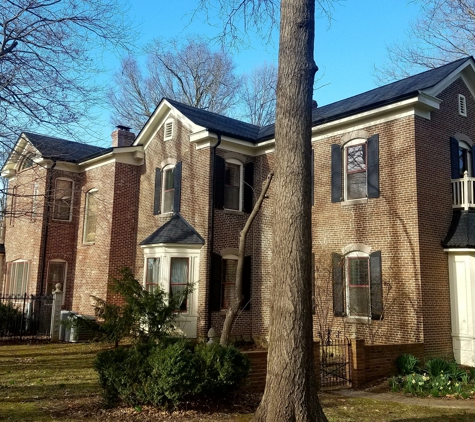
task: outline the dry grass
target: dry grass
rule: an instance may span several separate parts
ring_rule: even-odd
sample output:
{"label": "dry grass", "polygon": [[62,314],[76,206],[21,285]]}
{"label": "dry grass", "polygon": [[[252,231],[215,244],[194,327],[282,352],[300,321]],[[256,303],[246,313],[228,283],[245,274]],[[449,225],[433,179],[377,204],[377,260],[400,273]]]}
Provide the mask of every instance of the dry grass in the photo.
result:
{"label": "dry grass", "polygon": [[[228,421],[245,422],[250,421],[259,398],[254,395],[238,395],[224,403],[210,403],[197,409],[185,409],[173,412],[165,412],[150,407],[105,409],[102,405],[97,376],[91,365],[96,354],[104,346],[96,345],[61,343],[41,345],[14,345],[0,346],[0,421],[85,421],[89,422],[108,421],[175,421]],[[462,410],[455,410],[416,406],[409,406],[397,403],[355,398],[345,398],[328,394],[321,394],[321,400],[330,422],[346,422],[359,421],[396,422],[475,421],[475,414]]]}

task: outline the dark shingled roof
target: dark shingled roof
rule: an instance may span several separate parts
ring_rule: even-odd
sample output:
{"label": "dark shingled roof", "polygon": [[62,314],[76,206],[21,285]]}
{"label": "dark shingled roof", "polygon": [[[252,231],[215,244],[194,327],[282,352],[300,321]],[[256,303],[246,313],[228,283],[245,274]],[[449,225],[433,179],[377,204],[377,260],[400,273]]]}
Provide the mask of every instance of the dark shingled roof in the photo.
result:
{"label": "dark shingled roof", "polygon": [[76,163],[90,156],[99,155],[107,151],[109,149],[86,144],[48,136],[27,132],[23,132],[34,147],[37,148],[43,157],[49,159]]}
{"label": "dark shingled roof", "polygon": [[447,235],[441,244],[445,248],[475,248],[475,211],[458,211],[454,210],[450,227]]}
{"label": "dark shingled roof", "polygon": [[176,244],[205,244],[204,240],[194,228],[177,212],[170,220],[140,243],[140,245],[163,244],[167,244],[171,243]]}
{"label": "dark shingled roof", "polygon": [[[413,97],[421,91],[432,87],[444,79],[471,57],[467,57],[395,82],[331,104],[314,109],[312,113],[312,125],[314,126],[387,105]],[[254,143],[273,138],[275,133],[275,128],[274,124],[263,127],[256,126],[200,109],[168,99],[166,100],[197,125],[203,126],[210,130],[249,141]]]}
{"label": "dark shingled roof", "polygon": [[184,115],[196,124],[204,127],[211,131],[215,131],[230,136],[253,142],[257,139],[260,127],[255,125],[224,116],[203,109],[199,109],[167,98],[165,99]]}

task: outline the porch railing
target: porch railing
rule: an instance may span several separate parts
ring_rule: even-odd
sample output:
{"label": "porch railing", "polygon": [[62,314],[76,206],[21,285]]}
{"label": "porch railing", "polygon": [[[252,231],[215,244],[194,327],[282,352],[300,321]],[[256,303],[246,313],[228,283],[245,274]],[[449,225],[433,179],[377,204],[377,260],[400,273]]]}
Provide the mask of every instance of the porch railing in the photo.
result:
{"label": "porch railing", "polygon": [[466,171],[463,178],[459,179],[452,179],[452,207],[455,208],[467,210],[475,207],[475,177],[469,177]]}

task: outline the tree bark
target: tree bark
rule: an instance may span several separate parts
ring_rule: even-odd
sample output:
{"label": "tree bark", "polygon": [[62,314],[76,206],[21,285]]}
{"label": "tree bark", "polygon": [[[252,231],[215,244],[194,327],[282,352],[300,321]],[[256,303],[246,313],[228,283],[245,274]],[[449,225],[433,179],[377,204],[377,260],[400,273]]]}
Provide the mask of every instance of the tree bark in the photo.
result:
{"label": "tree bark", "polygon": [[248,232],[256,216],[260,209],[265,198],[274,174],[272,171],[267,177],[266,182],[257,201],[256,202],[250,215],[243,229],[240,234],[239,243],[237,268],[236,271],[235,294],[235,299],[227,311],[220,339],[220,344],[224,346],[228,345],[233,324],[244,298],[242,292],[242,283],[246,240]]}
{"label": "tree bark", "polygon": [[268,360],[265,392],[260,405],[254,417],[254,421],[283,422],[289,421],[302,422],[327,421],[318,400],[313,350],[311,266],[311,176],[310,169],[311,147],[311,110],[314,76],[317,68],[313,59],[315,0],[281,0],[281,11],[275,147],[274,215],[273,222],[272,279]]}

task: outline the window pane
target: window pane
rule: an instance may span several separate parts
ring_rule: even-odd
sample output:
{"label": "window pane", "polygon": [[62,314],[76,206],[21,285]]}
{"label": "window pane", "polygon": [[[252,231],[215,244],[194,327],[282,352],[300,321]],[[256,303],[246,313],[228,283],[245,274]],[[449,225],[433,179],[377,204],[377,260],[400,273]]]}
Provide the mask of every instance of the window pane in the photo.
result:
{"label": "window pane", "polygon": [[367,196],[366,172],[362,172],[358,173],[347,174],[347,199],[354,199],[363,198]]}
{"label": "window pane", "polygon": [[240,209],[239,198],[240,193],[241,175],[241,166],[237,164],[225,163],[225,181],[224,204],[224,208],[238,210]]}
{"label": "window pane", "polygon": [[84,243],[90,243],[95,241],[96,230],[97,216],[97,191],[92,192],[88,192],[86,198],[86,203],[84,235]]}
{"label": "window pane", "polygon": [[29,263],[25,261],[20,262],[12,262],[9,266],[7,273],[6,290],[5,294],[22,295],[27,292],[28,284],[28,275]]}
{"label": "window pane", "polygon": [[171,168],[164,171],[164,190],[174,189],[174,168]]}
{"label": "window pane", "polygon": [[46,289],[46,294],[48,295],[52,294],[55,289],[56,283],[60,283],[64,292],[65,273],[66,267],[66,262],[50,262],[48,269],[48,277]]}
{"label": "window pane", "polygon": [[147,261],[146,285],[146,290],[150,292],[154,291],[158,288],[159,284],[159,279],[160,259],[158,258],[148,258]]}
{"label": "window pane", "polygon": [[362,171],[366,170],[366,144],[362,144],[358,145],[352,146],[346,148],[347,154],[347,171],[350,172],[358,171]]}
{"label": "window pane", "polygon": [[225,309],[229,307],[235,296],[235,287],[237,264],[237,260],[224,260],[223,263],[224,268],[224,272],[221,291],[221,308]]}
{"label": "window pane", "polygon": [[163,180],[163,204],[162,213],[173,212],[174,196],[174,168],[169,168],[164,171]]}
{"label": "window pane", "polygon": [[170,290],[170,296],[177,298],[181,301],[176,309],[182,311],[187,311],[187,306],[186,297],[184,293],[187,286],[188,280],[188,266],[189,262],[188,258],[171,258]]}
{"label": "window pane", "polygon": [[163,202],[163,208],[162,212],[164,213],[173,211],[174,195],[174,190],[164,191]]}
{"label": "window pane", "polygon": [[73,182],[68,180],[57,179],[54,197],[54,205],[53,218],[59,220],[69,220],[71,214],[72,198],[73,192],[72,190],[73,186]]}
{"label": "window pane", "polygon": [[356,258],[348,258],[347,263],[347,269],[348,273],[347,275],[349,299],[348,301],[349,311],[349,315],[356,316],[370,316],[369,299],[369,259],[365,257],[360,258],[354,257]]}

